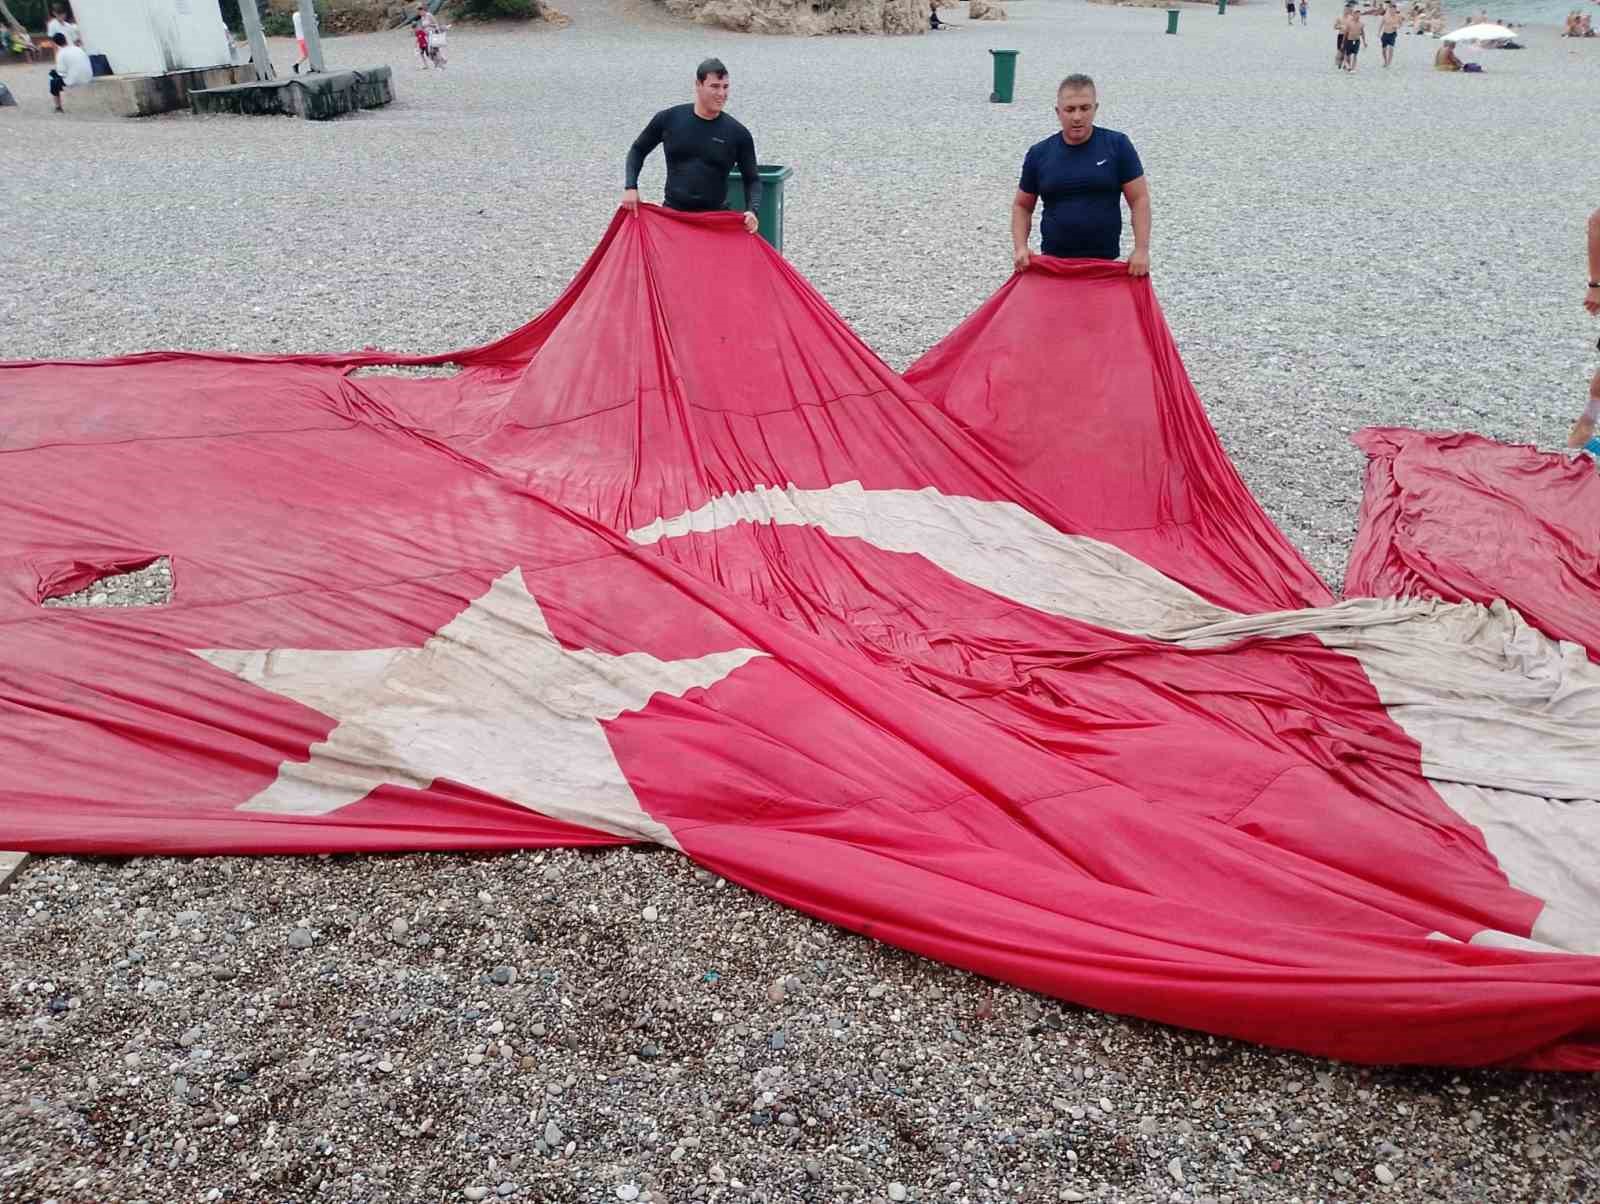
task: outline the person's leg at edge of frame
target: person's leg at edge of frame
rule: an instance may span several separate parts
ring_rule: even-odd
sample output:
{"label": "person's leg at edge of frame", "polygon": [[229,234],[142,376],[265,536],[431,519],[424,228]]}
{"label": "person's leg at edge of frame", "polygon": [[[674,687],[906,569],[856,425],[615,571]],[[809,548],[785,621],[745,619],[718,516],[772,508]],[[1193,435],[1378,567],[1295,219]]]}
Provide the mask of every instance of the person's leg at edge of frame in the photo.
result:
{"label": "person's leg at edge of frame", "polygon": [[1594,437],[1597,423],[1600,423],[1600,368],[1597,368],[1590,382],[1588,403],[1582,414],[1570,431],[1568,439],[1568,448],[1584,448]]}

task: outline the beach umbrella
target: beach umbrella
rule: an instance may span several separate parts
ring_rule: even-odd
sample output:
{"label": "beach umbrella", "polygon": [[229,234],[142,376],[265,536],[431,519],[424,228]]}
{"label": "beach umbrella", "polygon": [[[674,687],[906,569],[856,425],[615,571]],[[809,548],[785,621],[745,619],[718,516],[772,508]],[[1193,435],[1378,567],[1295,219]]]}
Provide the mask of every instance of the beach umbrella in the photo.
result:
{"label": "beach umbrella", "polygon": [[1468,26],[1444,35],[1442,40],[1448,42],[1486,42],[1512,38],[1516,36],[1515,31],[1501,25],[1492,23],[1481,23]]}

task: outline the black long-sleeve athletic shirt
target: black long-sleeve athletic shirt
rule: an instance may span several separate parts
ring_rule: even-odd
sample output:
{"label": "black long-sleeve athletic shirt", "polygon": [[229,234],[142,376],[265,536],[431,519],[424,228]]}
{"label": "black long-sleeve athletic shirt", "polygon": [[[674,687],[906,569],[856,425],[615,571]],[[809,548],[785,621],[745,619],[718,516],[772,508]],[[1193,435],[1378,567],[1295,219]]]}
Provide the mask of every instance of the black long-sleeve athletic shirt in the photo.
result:
{"label": "black long-sleeve athletic shirt", "polygon": [[711,211],[725,208],[729,172],[737,165],[744,183],[747,211],[758,212],[762,190],[752,135],[743,125],[725,112],[708,121],[696,115],[692,102],[658,111],[630,147],[626,162],[625,188],[636,189],[645,158],[659,145],[664,145],[667,169],[664,201],[667,207],[687,211]]}

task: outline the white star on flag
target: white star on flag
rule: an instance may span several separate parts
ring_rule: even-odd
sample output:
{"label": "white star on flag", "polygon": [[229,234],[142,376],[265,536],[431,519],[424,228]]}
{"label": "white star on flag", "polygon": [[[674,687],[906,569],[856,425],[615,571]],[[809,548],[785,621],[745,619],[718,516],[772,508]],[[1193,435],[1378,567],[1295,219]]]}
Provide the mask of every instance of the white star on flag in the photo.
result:
{"label": "white star on flag", "polygon": [[479,789],[554,819],[622,836],[678,847],[670,831],[643,811],[615,757],[599,721],[643,708],[655,694],[709,687],[765,652],[743,647],[686,660],[664,661],[643,651],[618,655],[562,648],[516,567],[418,648],[327,651],[296,649],[195,651],[201,658],[269,691],[288,697],[337,720],[327,739],[311,746],[309,760],[281,762],[276,780],[239,809],[296,815],[324,815],[358,801],[385,783],[424,790],[439,778]]}

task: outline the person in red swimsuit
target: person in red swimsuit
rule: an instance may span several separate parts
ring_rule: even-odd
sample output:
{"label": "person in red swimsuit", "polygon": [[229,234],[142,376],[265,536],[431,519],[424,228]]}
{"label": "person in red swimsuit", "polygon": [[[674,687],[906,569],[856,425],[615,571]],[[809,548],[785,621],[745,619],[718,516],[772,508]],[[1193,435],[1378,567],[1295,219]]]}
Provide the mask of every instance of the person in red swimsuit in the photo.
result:
{"label": "person in red swimsuit", "polygon": [[415,28],[415,38],[423,67],[427,68],[431,64],[429,48],[429,26],[436,24],[436,20],[428,10],[425,4],[418,4],[416,16],[413,21]]}

